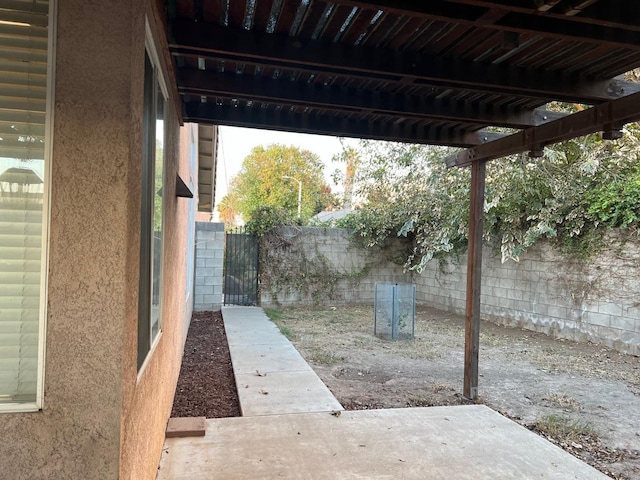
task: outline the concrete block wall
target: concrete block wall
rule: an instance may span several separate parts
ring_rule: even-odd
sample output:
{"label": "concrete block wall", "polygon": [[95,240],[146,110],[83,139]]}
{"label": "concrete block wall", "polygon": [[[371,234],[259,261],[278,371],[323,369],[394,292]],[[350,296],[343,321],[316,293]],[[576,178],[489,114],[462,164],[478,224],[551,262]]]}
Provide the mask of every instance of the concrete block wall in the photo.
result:
{"label": "concrete block wall", "polygon": [[[548,243],[539,244],[528,250],[518,262],[501,263],[499,249],[486,245],[483,251],[481,314],[483,319],[510,326],[516,326],[575,341],[600,343],[625,353],[640,355],[640,281],[638,274],[640,264],[640,242],[625,240],[614,232],[607,240],[608,249],[591,258],[588,263],[563,254]],[[401,266],[388,259],[400,256],[402,245],[397,242],[384,249],[360,249],[351,243],[349,232],[341,229],[304,228],[291,228],[284,232],[279,247],[261,258],[261,272],[269,271],[269,263],[276,263],[289,273],[278,281],[263,276],[261,284],[261,306],[279,306],[373,304],[375,282],[384,281],[416,284],[416,302],[464,315],[466,291],[466,253],[456,261],[431,261],[422,274],[406,274]],[[310,289],[305,287],[315,282],[305,282],[305,276],[315,275],[310,265],[323,258],[331,271],[344,275],[329,289]],[[349,278],[349,273],[364,272],[359,278]]]}
{"label": "concrete block wall", "polygon": [[196,222],[195,274],[194,291],[194,311],[219,311],[223,303],[224,261],[225,235],[224,223]]}
{"label": "concrete block wall", "polygon": [[[640,354],[640,280],[637,275],[640,264],[640,245],[636,242],[623,242],[613,234],[607,243],[610,247],[586,263],[561,253],[547,243],[533,247],[523,255],[518,263],[510,261],[502,264],[498,250],[486,246],[483,252],[481,314],[483,318],[501,324],[520,327],[545,333],[559,338],[600,343],[625,353]],[[413,276],[417,286],[417,302],[464,315],[466,286],[466,256],[462,255],[459,262],[430,262],[422,274]]]}
{"label": "concrete block wall", "polygon": [[[402,266],[390,261],[399,244],[383,249],[362,250],[353,245],[348,230],[307,227],[288,227],[280,232],[283,241],[274,243],[266,248],[266,254],[260,258],[261,265],[260,304],[264,306],[296,306],[320,304],[324,305],[373,304],[375,282],[384,282],[411,283],[411,275],[403,272]],[[273,278],[273,271],[283,271],[286,265],[286,272],[277,279]],[[269,268],[274,265],[279,268]]]}

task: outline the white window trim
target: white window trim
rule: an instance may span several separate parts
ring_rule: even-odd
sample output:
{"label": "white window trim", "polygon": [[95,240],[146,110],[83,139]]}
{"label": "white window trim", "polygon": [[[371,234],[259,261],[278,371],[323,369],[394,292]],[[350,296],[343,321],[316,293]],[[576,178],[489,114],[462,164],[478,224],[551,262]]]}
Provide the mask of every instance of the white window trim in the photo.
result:
{"label": "white window trim", "polygon": [[41,302],[40,311],[41,319],[39,337],[39,355],[36,406],[41,410],[44,406],[44,375],[46,352],[47,313],[48,295],[49,249],[49,242],[51,211],[51,192],[52,180],[51,176],[53,157],[53,147],[55,91],[55,64],[57,44],[57,0],[50,0],[48,34],[48,47],[49,51],[47,69],[47,101],[45,121],[46,128],[45,133],[48,141],[45,147],[45,187],[43,211],[44,211],[43,224],[42,264],[44,267],[41,282]]}
{"label": "white window trim", "polygon": [[[185,304],[186,304],[188,308],[193,305],[193,290],[195,287],[195,244],[190,256],[192,262],[191,265],[187,259],[186,265],[193,267],[187,270],[187,275],[191,277],[191,280],[187,279],[187,284]],[[189,168],[192,174],[193,173],[191,161],[191,155],[196,156],[195,163],[197,170],[197,164],[198,148],[196,136],[196,127],[190,127],[189,152]],[[189,228],[192,229],[192,237],[194,244],[196,235],[195,226],[196,214],[195,209],[197,208],[195,196],[189,200],[189,206],[190,212],[193,212],[193,221]],[[193,191],[193,180],[190,178],[190,187]],[[187,251],[188,253],[191,247],[187,244]]]}
{"label": "white window trim", "polygon": [[[145,17],[145,51],[149,56],[152,64],[157,73],[156,76],[165,103],[168,103],[169,99],[168,90],[161,62],[160,62],[156,45],[149,22],[148,17]],[[158,332],[156,336],[152,341],[150,347],[142,364],[138,370],[136,383],[140,382],[151,360],[163,334],[163,303],[161,299],[160,302],[158,316]],[[166,210],[163,205],[162,211],[163,221],[163,228],[162,232],[163,238],[161,255],[164,257],[165,240]],[[166,177],[166,154],[163,153],[165,165],[163,169],[163,184]],[[160,282],[160,292],[162,295],[164,279],[162,275]],[[163,122],[164,134],[166,140],[166,121]],[[164,268],[164,261],[162,265]]]}
{"label": "white window trim", "polygon": [[159,57],[158,52],[147,16],[145,18],[145,47],[151,59],[152,63],[160,74],[157,76],[165,101],[169,100],[168,90],[161,63]]}
{"label": "white window trim", "polygon": [[136,384],[140,383],[141,380],[146,370],[148,365],[151,361],[155,351],[157,347],[160,342],[160,340],[163,335],[163,331],[161,321],[160,323],[160,327],[159,331],[151,345],[151,346],[141,366],[138,371],[136,380]]}
{"label": "white window trim", "polygon": [[53,157],[53,139],[55,70],[57,19],[57,0],[49,0],[48,24],[46,108],[45,119],[45,136],[46,140],[44,152],[45,161],[44,168],[43,217],[41,247],[41,266],[39,318],[36,394],[35,402],[0,404],[0,413],[21,413],[36,412],[42,410],[44,406],[44,382],[46,347],[48,283],[49,261],[49,240],[51,209],[51,164]]}

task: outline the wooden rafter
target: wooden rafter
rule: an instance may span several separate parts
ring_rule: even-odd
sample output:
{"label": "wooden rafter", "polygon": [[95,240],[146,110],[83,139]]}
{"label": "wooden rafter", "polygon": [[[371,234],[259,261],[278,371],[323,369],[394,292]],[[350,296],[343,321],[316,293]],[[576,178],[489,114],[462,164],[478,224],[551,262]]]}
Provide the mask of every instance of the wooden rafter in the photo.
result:
{"label": "wooden rafter", "polygon": [[467,61],[430,55],[393,51],[381,51],[371,48],[345,45],[266,34],[261,32],[237,30],[200,22],[174,21],[173,26],[174,41],[171,46],[174,55],[187,55],[238,62],[259,63],[273,68],[288,69],[301,69],[346,77],[415,84],[489,93],[499,93],[540,99],[544,101],[555,100],[589,104],[605,101],[621,96],[623,91],[638,87],[619,80],[604,80],[579,78],[560,72],[553,72],[506,65]]}
{"label": "wooden rafter", "polygon": [[248,108],[241,106],[219,105],[211,103],[194,102],[185,103],[184,115],[186,121],[287,131],[295,131],[299,132],[372,139],[380,139],[392,141],[459,146],[477,145],[503,136],[502,135],[483,131],[468,132],[460,129],[432,127],[434,128],[417,127],[413,124],[404,125],[392,119],[362,120],[327,114],[307,115],[293,111],[287,108]]}
{"label": "wooden rafter", "polygon": [[184,94],[214,96],[228,98],[238,98],[259,102],[265,102],[324,109],[346,113],[358,112],[375,115],[383,115],[426,120],[442,120],[454,122],[483,124],[516,128],[524,128],[542,124],[565,116],[566,114],[540,109],[504,109],[488,103],[449,100],[417,95],[404,95],[396,93],[374,92],[353,87],[327,86],[315,83],[299,82],[263,77],[220,73],[202,70],[185,68],[179,70],[180,92]]}
{"label": "wooden rafter", "polygon": [[[428,1],[414,0],[335,0],[339,4],[371,9],[376,8],[397,14],[455,23],[474,25],[496,30],[545,35],[552,38],[569,39],[601,45],[613,45],[634,50],[640,50],[640,27],[637,21],[640,16],[640,2],[623,0],[601,2],[601,5],[587,5],[588,2],[573,2],[584,7],[579,9],[573,8],[557,13],[552,11],[536,8],[534,0],[516,5],[511,0],[432,0]],[[546,12],[543,17],[539,12]],[[594,13],[587,15],[590,11]]]}

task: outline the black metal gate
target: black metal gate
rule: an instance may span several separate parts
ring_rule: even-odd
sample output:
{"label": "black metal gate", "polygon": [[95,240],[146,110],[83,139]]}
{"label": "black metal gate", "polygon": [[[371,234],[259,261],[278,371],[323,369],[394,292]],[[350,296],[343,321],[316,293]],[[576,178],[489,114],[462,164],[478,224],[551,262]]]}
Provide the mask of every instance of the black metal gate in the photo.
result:
{"label": "black metal gate", "polygon": [[242,226],[226,234],[224,279],[224,305],[257,305],[258,301],[258,237],[247,233]]}

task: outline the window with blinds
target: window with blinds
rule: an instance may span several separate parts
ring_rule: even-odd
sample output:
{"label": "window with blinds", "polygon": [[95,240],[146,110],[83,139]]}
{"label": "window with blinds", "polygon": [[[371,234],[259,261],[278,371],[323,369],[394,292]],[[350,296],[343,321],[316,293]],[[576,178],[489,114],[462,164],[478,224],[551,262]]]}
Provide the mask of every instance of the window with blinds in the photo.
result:
{"label": "window with blinds", "polygon": [[0,411],[34,410],[41,406],[43,330],[43,271],[45,263],[43,254],[46,237],[47,153],[47,79],[49,2],[38,0],[13,0],[5,5],[0,1]]}

